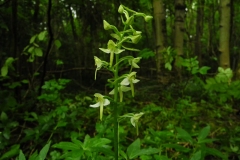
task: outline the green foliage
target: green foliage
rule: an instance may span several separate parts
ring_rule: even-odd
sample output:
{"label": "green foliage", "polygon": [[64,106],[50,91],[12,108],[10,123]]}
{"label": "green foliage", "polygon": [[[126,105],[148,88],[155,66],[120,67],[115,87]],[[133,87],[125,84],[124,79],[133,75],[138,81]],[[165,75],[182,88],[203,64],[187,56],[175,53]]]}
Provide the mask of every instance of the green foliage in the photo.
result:
{"label": "green foliage", "polygon": [[[50,146],[51,142],[48,143],[40,150],[39,155],[37,152],[33,152],[35,153],[29,157],[29,160],[42,160],[46,159],[48,151],[49,151]],[[19,155],[17,159],[18,160],[26,160],[26,158],[22,151],[23,150],[20,150]]]}
{"label": "green foliage", "polygon": [[199,63],[197,59],[197,56],[196,56],[193,58],[185,59],[181,57],[180,58],[180,66],[186,67],[187,71],[188,71],[193,75],[199,73],[203,75],[206,75],[208,70],[210,69],[210,67],[204,66],[200,68],[199,67]]}
{"label": "green foliage", "polygon": [[58,157],[58,159],[72,159],[70,158],[77,159],[90,159],[88,158],[95,159],[101,159],[100,156],[102,153],[106,155],[110,158],[111,156],[112,158],[114,154],[111,149],[112,147],[108,144],[112,141],[106,138],[102,138],[96,137],[92,138],[88,135],[86,135],[83,142],[80,141],[76,139],[72,139],[72,142],[61,142],[52,146],[54,148],[62,149],[64,151],[62,156]]}

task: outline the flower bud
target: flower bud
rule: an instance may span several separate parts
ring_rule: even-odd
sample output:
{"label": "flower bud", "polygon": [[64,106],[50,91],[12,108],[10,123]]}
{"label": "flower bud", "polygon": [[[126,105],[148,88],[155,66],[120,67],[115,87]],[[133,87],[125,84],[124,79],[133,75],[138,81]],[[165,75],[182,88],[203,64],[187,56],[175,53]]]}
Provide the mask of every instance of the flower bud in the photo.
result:
{"label": "flower bud", "polygon": [[121,15],[123,13],[124,9],[122,5],[120,5],[118,9],[118,11]]}
{"label": "flower bud", "polygon": [[144,18],[146,22],[148,22],[154,17],[150,16],[145,16]]}
{"label": "flower bud", "polygon": [[142,36],[139,34],[140,35],[133,36],[131,37],[131,41],[135,44],[137,44],[140,40]]}
{"label": "flower bud", "polygon": [[111,25],[107,22],[108,21],[103,20],[104,29],[107,30],[112,29]]}

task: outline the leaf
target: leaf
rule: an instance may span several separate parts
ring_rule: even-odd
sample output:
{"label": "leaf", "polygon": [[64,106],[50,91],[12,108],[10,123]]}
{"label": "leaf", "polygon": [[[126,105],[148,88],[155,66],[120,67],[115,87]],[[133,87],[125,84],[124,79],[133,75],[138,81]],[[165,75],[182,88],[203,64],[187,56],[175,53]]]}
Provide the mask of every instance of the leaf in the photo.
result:
{"label": "leaf", "polygon": [[198,141],[201,140],[205,139],[208,135],[210,132],[210,126],[209,125],[205,127],[199,132],[198,137]]}
{"label": "leaf", "polygon": [[166,64],[165,62],[165,68],[169,69],[167,70],[172,70],[172,68],[171,64],[167,62]]}
{"label": "leaf", "polygon": [[123,48],[127,50],[139,52],[140,50],[133,48],[129,48],[122,45]]}
{"label": "leaf", "polygon": [[207,74],[207,71],[212,67],[204,66],[199,69],[199,73],[203,75]]}
{"label": "leaf", "polygon": [[54,42],[54,43],[56,46],[58,50],[60,48],[62,44],[61,44],[60,40],[56,39]]}
{"label": "leaf", "polygon": [[25,79],[21,81],[22,83],[27,84],[30,82],[26,79]]}
{"label": "leaf", "polygon": [[4,112],[2,112],[1,115],[1,121],[4,122],[8,120],[8,117],[6,113]]}
{"label": "leaf", "polygon": [[36,151],[30,156],[29,160],[37,160],[38,156],[38,152]]}
{"label": "leaf", "polygon": [[14,58],[12,57],[8,57],[6,61],[5,60],[5,65],[10,66],[11,66],[14,61]]}
{"label": "leaf", "polygon": [[177,127],[176,128],[176,129],[178,133],[178,138],[185,140],[186,142],[190,142],[192,145],[193,141],[193,140],[189,133],[185,130],[181,128]]}
{"label": "leaf", "polygon": [[[154,154],[159,152],[159,149],[155,148],[150,148],[146,149],[141,149],[140,151],[136,152],[136,154],[131,156],[133,156],[133,158],[139,156],[143,155],[147,155]],[[130,156],[129,158],[131,159]]]}
{"label": "leaf", "polygon": [[43,56],[43,52],[42,52],[41,48],[34,48],[34,52],[36,56],[42,57]]}
{"label": "leaf", "polygon": [[65,127],[67,124],[67,122],[59,121],[58,120],[57,127]]}
{"label": "leaf", "polygon": [[128,158],[125,152],[121,150],[119,151],[121,152],[119,152],[122,157],[124,157],[125,160],[128,160]]}
{"label": "leaf", "polygon": [[8,66],[4,65],[1,69],[1,76],[5,77],[6,75],[7,77],[8,71]]}
{"label": "leaf", "polygon": [[58,148],[64,150],[76,150],[81,148],[76,144],[71,142],[61,142],[57,144],[55,144],[51,147]]}
{"label": "leaf", "polygon": [[43,41],[46,36],[47,32],[48,31],[42,31],[42,32],[38,34],[38,37],[39,41]]}
{"label": "leaf", "polygon": [[40,160],[44,160],[46,157],[50,147],[51,141],[49,142],[43,147],[39,153],[39,158]]}
{"label": "leaf", "polygon": [[227,160],[227,156],[223,154],[223,153],[216,149],[212,148],[206,148],[206,150],[207,154],[208,154],[220,157]]}
{"label": "leaf", "polygon": [[188,153],[190,150],[189,148],[186,148],[180,145],[176,144],[163,144],[162,146],[167,148],[171,148],[176,150],[177,151]]}
{"label": "leaf", "polygon": [[120,40],[120,37],[116,34],[110,34],[112,37],[118,40]]}
{"label": "leaf", "polygon": [[199,144],[204,143],[213,143],[211,142],[218,140],[216,139],[201,139],[203,140],[198,140],[198,142]]}
{"label": "leaf", "polygon": [[6,160],[4,159],[8,160],[17,155],[19,152],[20,145],[18,144],[11,146],[10,150],[6,152],[6,153],[1,156],[0,160]]}
{"label": "leaf", "polygon": [[25,156],[22,151],[21,149],[19,155],[19,160],[26,160]]}
{"label": "leaf", "polygon": [[38,35],[34,35],[33,38],[32,36],[29,43],[32,44],[35,40],[37,36]]}
{"label": "leaf", "polygon": [[[93,139],[90,138],[88,139],[87,140],[87,141],[85,139],[84,143],[84,149],[87,150],[85,149],[90,149],[94,147],[102,147],[107,144],[111,143],[111,140],[110,140],[106,138],[91,138]],[[86,141],[86,144],[85,142]]]}
{"label": "leaf", "polygon": [[139,138],[137,139],[131,144],[129,146],[127,149],[127,154],[129,158],[130,159],[134,158],[140,150],[140,139]]}
{"label": "leaf", "polygon": [[201,151],[200,149],[198,152],[194,153],[194,154],[191,158],[190,160],[201,160],[202,157],[200,156],[202,156]]}
{"label": "leaf", "polygon": [[154,155],[154,158],[157,160],[172,160],[166,156],[160,155]]}

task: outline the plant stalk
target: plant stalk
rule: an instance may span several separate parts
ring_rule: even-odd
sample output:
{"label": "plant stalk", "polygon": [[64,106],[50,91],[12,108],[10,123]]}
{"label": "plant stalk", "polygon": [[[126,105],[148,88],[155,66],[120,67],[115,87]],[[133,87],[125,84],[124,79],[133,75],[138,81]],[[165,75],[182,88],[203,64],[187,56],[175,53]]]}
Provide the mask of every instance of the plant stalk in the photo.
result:
{"label": "plant stalk", "polygon": [[[117,104],[118,98],[118,82],[116,82],[114,88],[114,101],[116,105],[114,107],[114,146],[115,160],[118,160],[119,152],[118,147],[119,149],[119,145],[118,142],[119,144],[118,128],[118,102]],[[114,79],[117,79],[118,77],[118,65],[116,65],[116,66],[114,74]],[[116,55],[116,63],[118,63],[119,59],[119,55],[117,53]]]}

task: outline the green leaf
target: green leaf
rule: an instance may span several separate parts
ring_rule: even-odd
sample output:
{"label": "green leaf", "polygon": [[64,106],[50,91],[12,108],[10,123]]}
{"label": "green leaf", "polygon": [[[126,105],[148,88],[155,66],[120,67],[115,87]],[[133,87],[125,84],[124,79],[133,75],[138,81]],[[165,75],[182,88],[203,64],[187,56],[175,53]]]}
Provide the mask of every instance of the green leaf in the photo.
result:
{"label": "green leaf", "polygon": [[137,139],[131,144],[130,145],[127,149],[127,154],[129,158],[130,159],[134,158],[140,150],[140,139],[139,138]]}
{"label": "green leaf", "polygon": [[158,155],[154,155],[154,158],[158,160],[173,160],[167,157],[168,156]]}
{"label": "green leaf", "polygon": [[210,68],[211,67],[204,66],[199,69],[199,73],[203,75],[207,74],[207,72]]}
{"label": "green leaf", "polygon": [[35,36],[32,36],[29,43],[33,43],[35,40],[37,36],[38,35],[33,35]]}
{"label": "green leaf", "polygon": [[124,157],[125,160],[128,160],[128,158],[125,152],[121,150],[119,151],[121,152],[119,152],[122,157]]}
{"label": "green leaf", "polygon": [[26,79],[25,79],[21,81],[22,83],[27,84],[30,82]]}
{"label": "green leaf", "polygon": [[189,133],[185,130],[181,128],[176,127],[176,129],[178,133],[177,137],[178,135],[178,138],[185,140],[186,142],[190,142],[192,145],[193,141],[193,140]]}
{"label": "green leaf", "polygon": [[167,148],[171,148],[176,150],[177,151],[183,152],[187,153],[191,151],[189,148],[186,148],[180,145],[176,144],[170,144],[166,143],[168,144],[163,144],[162,146]]}
{"label": "green leaf", "polygon": [[39,41],[43,41],[46,36],[47,32],[48,31],[42,31],[42,32],[38,34],[38,37]]}
{"label": "green leaf", "polygon": [[43,52],[42,52],[41,48],[34,48],[34,52],[36,56],[42,57],[43,56]]}
{"label": "green leaf", "polygon": [[51,141],[47,143],[41,150],[39,154],[39,158],[40,160],[44,160],[46,157],[50,147]]}
{"label": "green leaf", "polygon": [[2,112],[1,115],[1,121],[4,122],[8,120],[8,117],[6,113],[4,112]]}
{"label": "green leaf", "polygon": [[85,152],[81,149],[77,149],[79,150],[71,150],[73,151],[69,152],[70,154],[72,159],[80,159],[84,153]]}
{"label": "green leaf", "polygon": [[123,48],[127,50],[138,52],[140,51],[140,50],[133,48],[129,48],[122,45]]}
{"label": "green leaf", "polygon": [[40,157],[38,157],[38,152],[36,150],[29,158],[29,160],[36,160]]}
{"label": "green leaf", "polygon": [[4,65],[1,69],[1,76],[5,77],[6,75],[7,77],[8,71],[8,66]]}
{"label": "green leaf", "polygon": [[55,144],[51,147],[58,148],[64,150],[76,150],[81,148],[76,144],[71,142],[61,142],[57,144]]}
{"label": "green leaf", "polygon": [[198,140],[198,142],[199,144],[204,143],[213,143],[211,142],[218,140],[216,139],[201,139],[203,140]]}
{"label": "green leaf", "polygon": [[60,39],[59,41],[58,39],[54,41],[55,46],[56,44],[57,49],[59,49],[60,48],[62,44],[61,45]]}
{"label": "green leaf", "polygon": [[112,37],[118,40],[122,39],[118,36],[120,35],[114,34],[110,34]]}
{"label": "green leaf", "polygon": [[206,150],[207,154],[217,156],[222,158],[226,160],[227,160],[227,156],[223,154],[223,153],[216,149],[212,148],[206,148]]}
{"label": "green leaf", "polygon": [[5,60],[5,65],[10,66],[11,66],[14,61],[14,58],[12,57],[8,57],[6,61]]}
{"label": "green leaf", "polygon": [[210,126],[209,125],[205,127],[199,132],[198,137],[198,141],[201,140],[205,139],[208,135],[210,132]]}
{"label": "green leaf", "polygon": [[165,68],[169,69],[167,70],[172,70],[172,65],[171,64],[167,62],[166,64],[165,62]]}
{"label": "green leaf", "polygon": [[62,121],[58,121],[57,126],[58,127],[65,127],[67,124],[67,122]]}
{"label": "green leaf", "polygon": [[19,155],[19,160],[26,160],[25,156],[22,151],[21,149]]}
{"label": "green leaf", "polygon": [[150,148],[146,149],[142,149],[139,151],[135,153],[137,154],[132,156],[135,157],[143,155],[147,155],[154,154],[159,152],[159,149],[155,148]]}
{"label": "green leaf", "polygon": [[195,153],[193,155],[190,160],[201,160],[202,157],[200,156],[202,156],[201,151],[200,149],[199,151],[198,151]]}
{"label": "green leaf", "polygon": [[18,144],[11,146],[10,150],[6,152],[6,153],[1,156],[0,160],[8,160],[17,155],[19,152],[20,145]]}

